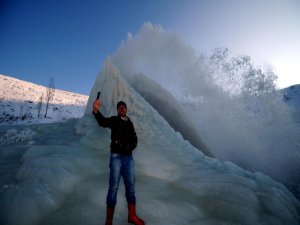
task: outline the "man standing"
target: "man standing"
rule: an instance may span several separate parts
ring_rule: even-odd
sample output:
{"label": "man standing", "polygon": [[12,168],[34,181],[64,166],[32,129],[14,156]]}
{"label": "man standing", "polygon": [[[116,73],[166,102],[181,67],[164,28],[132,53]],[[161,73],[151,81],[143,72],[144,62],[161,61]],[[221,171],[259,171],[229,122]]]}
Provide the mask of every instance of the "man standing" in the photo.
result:
{"label": "man standing", "polygon": [[128,222],[137,225],[145,225],[144,221],[136,215],[135,181],[134,170],[134,164],[132,152],[137,145],[137,136],[133,124],[127,115],[127,107],[125,102],[121,101],[117,103],[117,109],[118,115],[107,118],[104,117],[99,110],[101,106],[101,101],[98,99],[93,102],[93,113],[99,125],[105,128],[111,128],[111,143],[110,147],[111,151],[110,158],[110,165],[109,163],[110,170],[109,187],[106,201],[107,207],[106,221],[105,225],[112,225],[114,211],[117,200],[117,193],[121,176],[123,177],[126,192],[125,194],[128,205]]}

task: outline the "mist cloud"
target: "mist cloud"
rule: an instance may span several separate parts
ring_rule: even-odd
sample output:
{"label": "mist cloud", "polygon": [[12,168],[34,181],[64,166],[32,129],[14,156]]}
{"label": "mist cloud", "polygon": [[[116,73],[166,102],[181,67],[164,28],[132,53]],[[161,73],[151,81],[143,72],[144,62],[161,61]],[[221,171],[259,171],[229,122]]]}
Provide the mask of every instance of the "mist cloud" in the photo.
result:
{"label": "mist cloud", "polygon": [[265,72],[253,65],[249,56],[232,56],[228,49],[219,49],[213,50],[211,55],[201,55],[183,41],[177,34],[165,30],[159,25],[154,25],[150,23],[145,23],[137,34],[128,34],[127,38],[112,57],[114,63],[125,77],[129,80],[140,74],[158,83],[170,93],[178,102],[178,106],[184,110],[187,116],[194,124],[201,137],[212,151],[213,155],[222,160],[229,160],[247,169],[254,171],[260,171],[280,181],[288,183],[293,180],[300,178],[294,171],[299,171],[299,164],[300,156],[298,150],[300,145],[299,140],[300,133],[298,128],[281,96],[275,90],[276,75],[271,71]]}

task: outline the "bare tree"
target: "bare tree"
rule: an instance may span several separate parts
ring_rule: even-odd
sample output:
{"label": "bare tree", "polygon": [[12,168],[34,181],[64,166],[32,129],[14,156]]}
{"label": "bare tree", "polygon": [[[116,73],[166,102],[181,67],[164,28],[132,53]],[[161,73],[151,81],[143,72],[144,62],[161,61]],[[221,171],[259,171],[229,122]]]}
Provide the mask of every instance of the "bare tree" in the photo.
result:
{"label": "bare tree", "polygon": [[42,106],[43,100],[43,92],[39,99],[38,106],[38,120],[40,118],[40,114]]}
{"label": "bare tree", "polygon": [[46,90],[46,107],[45,118],[47,117],[47,113],[50,101],[53,99],[55,88],[54,83],[54,79],[52,78],[50,78],[50,81],[48,86]]}

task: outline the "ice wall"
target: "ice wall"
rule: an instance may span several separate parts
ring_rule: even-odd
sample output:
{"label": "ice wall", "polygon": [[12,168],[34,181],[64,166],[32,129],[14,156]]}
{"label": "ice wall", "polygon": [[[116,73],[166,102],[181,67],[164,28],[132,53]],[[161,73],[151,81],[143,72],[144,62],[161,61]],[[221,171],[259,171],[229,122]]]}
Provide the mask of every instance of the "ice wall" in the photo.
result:
{"label": "ice wall", "polygon": [[97,77],[93,86],[91,90],[85,112],[86,115],[91,115],[93,102],[95,101],[97,94],[100,90],[101,94],[100,99],[102,103],[101,111],[105,114],[110,115],[114,115],[117,113],[116,108],[117,102],[121,100],[125,101],[127,105],[129,115],[142,115],[144,114],[142,105],[136,104],[135,107],[132,106],[133,100],[131,96],[126,93],[133,90],[126,80],[121,76],[120,72],[116,66],[111,62],[109,57],[104,64],[101,73]]}
{"label": "ice wall", "polygon": [[[186,140],[190,141],[190,143],[207,155],[212,157],[212,153],[206,145],[204,140],[201,137],[198,132],[193,125],[192,119],[187,116],[183,111],[178,103],[168,91],[163,88],[157,83],[143,75],[139,73],[139,75],[129,77],[129,81],[130,85],[134,88],[134,90],[141,94],[144,99],[154,107],[175,130],[181,133]],[[106,62],[105,67],[103,72],[99,74],[94,85],[91,92],[91,96],[96,96],[97,92],[107,88],[107,81],[102,78],[104,73],[112,73],[116,78],[114,79],[122,80],[122,82],[128,82],[121,78],[120,73],[116,67],[114,67],[109,58]],[[125,91],[119,89],[120,85],[115,86],[108,86],[112,89],[115,89],[120,91],[120,94],[114,94],[111,99],[103,96],[104,101],[112,101],[116,105],[117,101],[121,100],[126,97],[121,93]],[[86,114],[90,114],[91,104],[92,100],[95,100],[95,97],[89,101],[87,108]]]}

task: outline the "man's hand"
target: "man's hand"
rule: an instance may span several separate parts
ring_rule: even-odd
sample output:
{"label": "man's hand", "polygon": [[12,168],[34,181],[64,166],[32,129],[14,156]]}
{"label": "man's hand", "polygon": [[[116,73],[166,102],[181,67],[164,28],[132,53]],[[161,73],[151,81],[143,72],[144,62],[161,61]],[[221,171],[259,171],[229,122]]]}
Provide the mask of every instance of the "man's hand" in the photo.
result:
{"label": "man's hand", "polygon": [[98,113],[99,108],[100,110],[101,104],[101,103],[99,99],[97,100],[95,100],[93,104],[93,111],[95,114]]}

